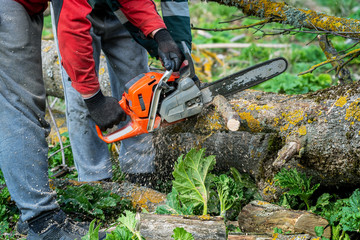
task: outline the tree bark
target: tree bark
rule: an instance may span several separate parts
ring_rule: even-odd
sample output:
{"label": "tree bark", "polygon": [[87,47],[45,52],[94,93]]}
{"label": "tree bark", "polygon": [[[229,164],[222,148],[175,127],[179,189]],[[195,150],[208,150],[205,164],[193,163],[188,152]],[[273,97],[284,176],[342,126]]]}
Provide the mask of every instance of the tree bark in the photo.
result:
{"label": "tree bark", "polygon": [[331,16],[310,10],[300,9],[292,7],[283,2],[276,2],[269,0],[258,0],[254,1],[242,0],[206,0],[210,2],[216,2],[223,5],[236,7],[242,11],[245,15],[258,17],[262,19],[266,19],[271,22],[277,22],[290,25],[297,28],[304,28],[313,29],[317,31],[322,31],[325,33],[335,33],[347,38],[360,39],[360,20]]}

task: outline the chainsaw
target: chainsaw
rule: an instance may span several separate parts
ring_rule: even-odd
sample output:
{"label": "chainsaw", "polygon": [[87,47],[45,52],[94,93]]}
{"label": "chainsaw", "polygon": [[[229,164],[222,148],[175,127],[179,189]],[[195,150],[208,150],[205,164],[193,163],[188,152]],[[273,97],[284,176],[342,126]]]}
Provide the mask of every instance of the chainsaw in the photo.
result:
{"label": "chainsaw", "polygon": [[194,81],[195,71],[193,61],[190,52],[183,42],[184,53],[187,64],[180,69],[179,73],[174,73],[167,70],[163,73],[155,72],[150,72],[141,74],[134,78],[125,85],[125,90],[119,104],[127,115],[129,115],[131,120],[123,127],[106,135],[96,126],[97,133],[101,139],[107,143],[112,143],[139,135],[152,132],[161,126],[175,123],[200,113],[205,106],[217,95],[227,96],[244,90],[268,80],[284,72],[287,68],[288,64],[286,60],[282,57],[276,58],[257,64],[211,83],[206,83],[200,84]]}

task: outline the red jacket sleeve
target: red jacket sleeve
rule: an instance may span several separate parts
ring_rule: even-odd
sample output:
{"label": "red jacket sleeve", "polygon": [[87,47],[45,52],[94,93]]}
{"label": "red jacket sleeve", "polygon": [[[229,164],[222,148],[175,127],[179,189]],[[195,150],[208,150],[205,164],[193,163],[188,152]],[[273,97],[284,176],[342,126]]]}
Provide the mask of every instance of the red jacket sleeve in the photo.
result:
{"label": "red jacket sleeve", "polygon": [[[91,23],[86,17],[91,13],[92,9],[86,0],[64,0],[62,6],[58,22],[58,28],[57,30],[60,54],[62,59],[62,64],[69,76],[72,82],[72,86],[81,94],[95,94],[100,88],[95,68],[95,63],[93,57],[92,38],[90,34]],[[157,12],[154,3],[150,0],[118,0],[124,13],[133,24],[141,29],[145,35],[149,35],[153,30],[160,28],[165,28],[165,24]]]}
{"label": "red jacket sleeve", "polygon": [[91,23],[87,18],[92,9],[86,0],[65,0],[63,2],[58,22],[58,30],[57,28],[58,35],[59,49],[62,60],[62,64],[69,76],[72,82],[72,86],[81,94],[89,94],[96,93],[100,88],[97,76],[95,70],[95,63],[93,57],[92,38],[90,34]]}
{"label": "red jacket sleeve", "polygon": [[146,37],[153,31],[160,28],[167,28],[161,17],[157,12],[155,3],[151,0],[118,0],[121,6],[121,10],[126,16],[129,21],[143,32]]}

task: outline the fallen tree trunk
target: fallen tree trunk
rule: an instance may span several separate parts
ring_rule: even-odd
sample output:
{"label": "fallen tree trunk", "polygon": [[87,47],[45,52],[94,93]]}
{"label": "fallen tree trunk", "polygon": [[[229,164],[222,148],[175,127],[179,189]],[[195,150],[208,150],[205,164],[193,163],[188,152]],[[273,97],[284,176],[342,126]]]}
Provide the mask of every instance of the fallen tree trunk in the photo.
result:
{"label": "fallen tree trunk", "polygon": [[[241,92],[228,99],[231,105],[240,118],[240,127],[238,131],[229,131],[220,114],[211,106],[207,107],[200,115],[158,131],[154,134],[156,153],[157,170],[167,178],[171,177],[174,163],[179,156],[186,153],[192,148],[206,147],[206,153],[216,155],[218,169],[227,170],[231,167],[235,167],[241,172],[249,173],[255,178],[265,199],[271,198],[276,190],[271,184],[273,176],[283,167],[296,167],[326,187],[357,187],[360,183],[360,97],[360,82],[334,87],[309,94],[291,96],[250,90]],[[51,44],[43,47],[44,77],[49,95],[61,97],[63,93],[59,76],[59,66],[54,48]],[[110,87],[106,83],[107,75],[105,69],[102,75],[102,87],[109,95]]]}
{"label": "fallen tree trunk", "polygon": [[188,232],[192,234],[195,240],[196,239],[221,240],[226,239],[226,228],[223,219],[219,218],[219,219],[210,218],[206,219],[201,217],[194,216],[190,218],[184,216],[168,215],[142,214],[140,214],[140,230],[141,234],[145,239],[149,240],[168,239],[173,239],[170,237],[174,234],[173,230],[176,228],[184,228]]}
{"label": "fallen tree trunk", "polygon": [[[57,97],[62,99],[64,98],[62,81],[60,69],[60,64],[56,48],[54,41],[50,40],[42,40],[42,63],[43,77],[46,88],[47,95]],[[101,56],[100,60],[99,73],[99,79],[100,85],[102,90],[105,95],[110,96],[111,92],[109,81],[108,74],[106,74],[107,70],[105,57]]]}
{"label": "fallen tree trunk", "polygon": [[185,153],[194,147],[206,147],[206,153],[216,155],[217,167],[224,170],[235,167],[241,172],[249,173],[255,178],[265,199],[271,199],[276,191],[272,184],[272,177],[283,167],[295,167],[309,176],[313,176],[313,180],[320,183],[325,187],[357,187],[360,183],[360,172],[359,168],[360,160],[360,101],[359,94],[360,84],[357,82],[349,85],[334,87],[311,94],[291,96],[248,90],[231,97],[231,103],[241,119],[240,130],[233,133],[227,129],[223,120],[214,109],[209,108],[199,116],[169,128],[160,130],[156,135],[157,158],[159,162],[160,171],[164,172],[173,167],[165,164],[172,162],[181,154]]}

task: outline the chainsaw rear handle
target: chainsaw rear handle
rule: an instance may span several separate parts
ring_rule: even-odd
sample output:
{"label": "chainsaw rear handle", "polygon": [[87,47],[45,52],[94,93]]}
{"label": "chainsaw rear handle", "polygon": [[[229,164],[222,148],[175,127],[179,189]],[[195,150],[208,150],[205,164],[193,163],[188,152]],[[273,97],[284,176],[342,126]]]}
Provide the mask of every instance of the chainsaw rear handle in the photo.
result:
{"label": "chainsaw rear handle", "polygon": [[[130,116],[130,121],[123,127],[117,130],[106,135],[105,136],[100,129],[96,124],[96,130],[98,135],[103,141],[107,143],[111,143],[119,141],[136,136],[146,133],[148,133],[147,128],[148,123],[148,119],[146,118],[140,118],[135,115],[129,108],[130,107],[126,104],[126,100],[124,96],[119,102],[119,104],[126,114]],[[161,120],[161,118],[157,116],[154,122],[154,125],[156,129],[160,124]]]}

